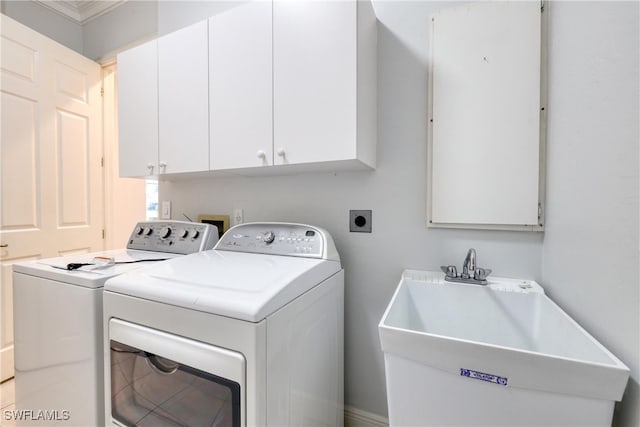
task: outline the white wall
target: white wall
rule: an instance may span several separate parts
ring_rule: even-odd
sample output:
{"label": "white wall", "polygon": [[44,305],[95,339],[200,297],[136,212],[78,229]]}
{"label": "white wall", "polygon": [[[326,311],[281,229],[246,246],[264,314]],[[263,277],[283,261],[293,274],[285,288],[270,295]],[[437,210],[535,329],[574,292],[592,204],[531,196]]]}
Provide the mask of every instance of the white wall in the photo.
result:
{"label": "white wall", "polygon": [[639,325],[640,286],[639,271],[639,119],[640,113],[639,26],[640,2],[554,2],[551,7],[549,38],[549,58],[548,183],[546,229],[542,248],[543,256],[542,280],[549,295],[571,315],[632,369],[632,378],[628,386],[619,425],[640,426],[638,382],[640,378]]}

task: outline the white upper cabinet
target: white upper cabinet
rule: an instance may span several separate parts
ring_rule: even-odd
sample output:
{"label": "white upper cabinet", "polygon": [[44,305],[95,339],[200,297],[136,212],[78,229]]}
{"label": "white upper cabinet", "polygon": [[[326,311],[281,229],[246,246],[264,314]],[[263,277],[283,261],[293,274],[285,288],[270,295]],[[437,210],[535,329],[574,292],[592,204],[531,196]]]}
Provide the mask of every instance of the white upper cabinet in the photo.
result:
{"label": "white upper cabinet", "polygon": [[377,46],[376,17],[369,1],[283,1],[249,2],[119,55],[121,176],[140,176],[228,170],[277,172],[288,165],[299,165],[294,171],[374,168],[376,161],[376,52]]}
{"label": "white upper cabinet", "polygon": [[217,170],[273,165],[272,77],[272,6],[270,2],[258,1],[239,6],[209,19],[209,73],[210,169]]}
{"label": "white upper cabinet", "polygon": [[177,173],[203,171],[209,170],[209,116],[208,83],[209,76],[208,67],[208,21],[203,21],[157,39],[158,41],[159,128],[159,173]]}
{"label": "white upper cabinet", "polygon": [[132,177],[158,174],[158,84],[157,61],[157,41],[154,40],[119,54],[117,58],[118,68],[118,115],[119,137],[119,175]]}
{"label": "white upper cabinet", "polygon": [[273,2],[273,43],[274,165],[324,162],[345,163],[375,167],[376,123],[376,18],[370,2],[338,1],[281,0]]}
{"label": "white upper cabinet", "polygon": [[487,1],[461,5],[441,11],[432,18],[432,33],[430,83],[428,215],[429,225],[441,227],[534,230],[543,230],[544,177],[546,80],[545,53],[545,14],[537,1]]}

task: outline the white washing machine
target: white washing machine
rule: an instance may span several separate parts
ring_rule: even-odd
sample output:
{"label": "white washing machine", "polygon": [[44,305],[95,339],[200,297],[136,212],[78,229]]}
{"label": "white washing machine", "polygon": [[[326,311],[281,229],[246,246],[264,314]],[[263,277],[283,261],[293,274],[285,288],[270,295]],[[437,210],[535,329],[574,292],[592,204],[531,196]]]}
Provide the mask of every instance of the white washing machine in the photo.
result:
{"label": "white washing machine", "polygon": [[158,260],[164,260],[199,251],[212,248],[218,240],[217,228],[209,225],[178,221],[153,221],[139,223],[133,231],[125,249],[53,258],[13,264],[14,337],[16,410],[23,411],[18,425],[49,425],[104,426],[104,379],[102,308],[103,286],[107,279],[142,267]]}
{"label": "white washing machine", "polygon": [[224,235],[213,250],[190,255],[116,277],[106,282],[104,295],[106,420],[116,426],[315,426],[341,426],[343,422],[343,309],[344,273],[331,236],[322,229],[306,225],[279,223],[254,223],[235,226]]}

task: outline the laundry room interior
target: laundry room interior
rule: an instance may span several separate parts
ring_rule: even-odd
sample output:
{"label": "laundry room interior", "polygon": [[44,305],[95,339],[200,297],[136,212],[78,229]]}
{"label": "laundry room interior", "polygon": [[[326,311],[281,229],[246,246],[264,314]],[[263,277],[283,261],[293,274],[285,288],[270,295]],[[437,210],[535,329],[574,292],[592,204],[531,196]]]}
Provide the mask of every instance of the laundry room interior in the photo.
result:
{"label": "laundry room interior", "polygon": [[[409,391],[416,401],[392,407],[390,373],[382,329],[401,293],[400,283],[433,280],[407,271],[436,272],[443,287],[462,285],[443,281],[471,268],[479,284],[463,285],[473,292],[489,291],[493,277],[514,279],[542,288],[543,297],[599,349],[615,360],[616,392],[604,373],[575,368],[586,388],[587,407],[606,395],[605,416],[592,419],[593,425],[640,426],[640,2],[636,1],[358,1],[298,1],[319,15],[325,6],[353,6],[352,36],[335,63],[315,55],[311,48],[330,55],[338,36],[330,9],[309,45],[291,35],[315,19],[304,15],[280,48],[290,55],[277,64],[275,50],[281,41],[273,6],[273,36],[250,42],[270,42],[268,75],[254,70],[253,80],[275,85],[294,80],[309,91],[291,90],[282,96],[307,104],[285,105],[270,85],[269,123],[249,114],[228,119],[226,133],[236,124],[246,138],[265,128],[273,145],[264,151],[251,148],[251,165],[213,167],[213,142],[201,153],[186,144],[198,130],[187,119],[170,131],[178,147],[164,159],[146,160],[146,147],[130,148],[122,146],[154,135],[146,135],[139,111],[159,111],[147,101],[146,83],[157,84],[149,74],[128,82],[126,98],[110,93],[112,115],[97,113],[105,146],[98,156],[105,191],[99,228],[104,231],[98,245],[87,252],[121,248],[136,224],[146,221],[150,202],[160,221],[199,221],[210,216],[219,230],[250,223],[309,224],[315,236],[334,242],[344,276],[343,406],[345,426],[472,425],[474,418],[449,423],[445,413],[437,423],[410,417],[416,406],[428,406],[427,395]],[[64,255],[61,250],[44,256],[12,254],[20,244],[13,233],[24,228],[5,207],[17,202],[11,165],[11,108],[14,72],[6,68],[7,41],[29,45],[29,32],[20,41],[5,35],[6,17],[105,67],[100,81],[119,89],[120,55],[207,20],[210,38],[217,18],[253,2],[242,1],[2,1],[2,198],[3,220],[0,226],[2,273],[2,408],[0,426],[15,426],[13,380],[6,374],[7,348],[14,346],[13,319],[24,308],[10,304],[17,292],[11,278],[13,263]],[[455,24],[440,33],[451,10],[464,11],[454,18],[466,20],[475,4],[530,3],[543,12],[534,38],[537,87],[517,99],[533,100],[536,122],[522,121],[532,132],[533,150],[502,154],[500,143],[484,149],[471,141],[451,157],[437,145],[438,107],[450,126],[449,135],[465,128],[463,117],[481,117],[486,111],[513,111],[513,116],[496,121],[507,128],[516,122],[517,105],[498,105],[511,94],[483,92],[471,113],[446,102],[446,78],[436,81],[435,42],[464,45],[451,28],[468,30],[472,24]],[[466,366],[457,366],[453,381],[477,384],[501,395],[519,388],[517,368],[508,375]],[[287,162],[289,154],[279,144],[305,127],[318,145],[312,155],[330,160]],[[201,93],[206,123],[228,105],[253,104],[227,90],[226,97],[214,102],[206,88]],[[89,19],[73,17],[47,3],[58,3],[78,14],[83,3],[109,3],[109,7]],[[528,191],[533,222],[502,221]],[[463,301],[454,299],[436,307],[442,322],[457,326]],[[452,414],[484,409],[453,394],[440,409]],[[193,170],[171,171],[171,161],[183,151],[188,159],[207,163]],[[551,384],[532,391],[532,399],[547,399],[546,394],[568,394],[567,384]],[[344,159],[331,158],[335,143],[322,140],[337,137],[348,127]],[[500,209],[484,209],[502,184],[510,194]],[[238,425],[263,424],[260,409],[245,409]],[[180,92],[183,85],[192,91],[194,82],[175,79],[160,95]],[[175,102],[171,120],[161,110],[156,122],[176,122],[185,107]],[[418,322],[420,301],[409,301],[405,321]],[[117,175],[118,151],[121,166],[138,163],[143,172]],[[553,374],[570,384],[573,380],[560,374],[575,358],[569,353],[557,357],[568,364]],[[35,149],[38,165],[55,162],[48,151]],[[157,199],[149,202],[144,180],[157,185]],[[480,55],[481,65],[517,69]],[[476,210],[499,216],[498,222],[473,217]],[[543,375],[544,362],[531,362],[532,376]],[[433,381],[434,393],[451,393],[452,387]],[[451,70],[451,75],[482,74],[477,68]],[[559,425],[552,418],[518,425]],[[119,313],[127,303],[113,300],[111,310]],[[256,2],[267,6],[297,2],[276,0]],[[296,19],[306,10],[301,6],[285,18]],[[229,146],[216,152],[221,157],[237,143],[231,136]],[[106,417],[106,425],[134,425]],[[300,75],[314,66],[318,71],[306,80]],[[418,378],[420,355],[410,360]],[[221,48],[220,63],[235,57]],[[123,139],[122,126],[126,118],[131,134]],[[239,93],[253,97],[258,84]],[[265,421],[274,397],[266,396]],[[597,370],[608,362],[583,362]],[[517,414],[507,424],[478,421],[478,425],[511,425]],[[502,168],[495,181],[483,178]],[[491,317],[495,322],[510,322],[511,317]],[[453,207],[436,211],[436,201]],[[471,90],[463,87],[455,95],[464,97]],[[494,82],[500,87],[512,82],[506,78]],[[189,56],[189,44],[176,47]],[[52,215],[64,216],[64,209],[54,208]],[[521,40],[509,48],[520,53]],[[209,74],[213,63],[211,56],[205,62]],[[562,335],[548,339],[560,346]],[[523,190],[521,177],[533,186]],[[77,187],[88,195],[94,187]],[[491,40],[509,39],[502,32]],[[583,420],[561,425],[586,425]],[[456,155],[466,167],[457,168]],[[477,133],[459,134],[473,139]],[[536,349],[521,353],[528,358]]]}

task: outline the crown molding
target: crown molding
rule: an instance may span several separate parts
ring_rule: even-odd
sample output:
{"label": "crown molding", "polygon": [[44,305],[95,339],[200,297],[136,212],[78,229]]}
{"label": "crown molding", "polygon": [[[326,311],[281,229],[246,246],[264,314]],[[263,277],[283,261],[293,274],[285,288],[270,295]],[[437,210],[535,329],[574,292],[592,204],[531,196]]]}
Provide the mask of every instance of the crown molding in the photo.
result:
{"label": "crown molding", "polygon": [[123,4],[126,0],[32,0],[32,1],[57,13],[64,16],[77,24],[83,25],[95,18],[110,11]]}

